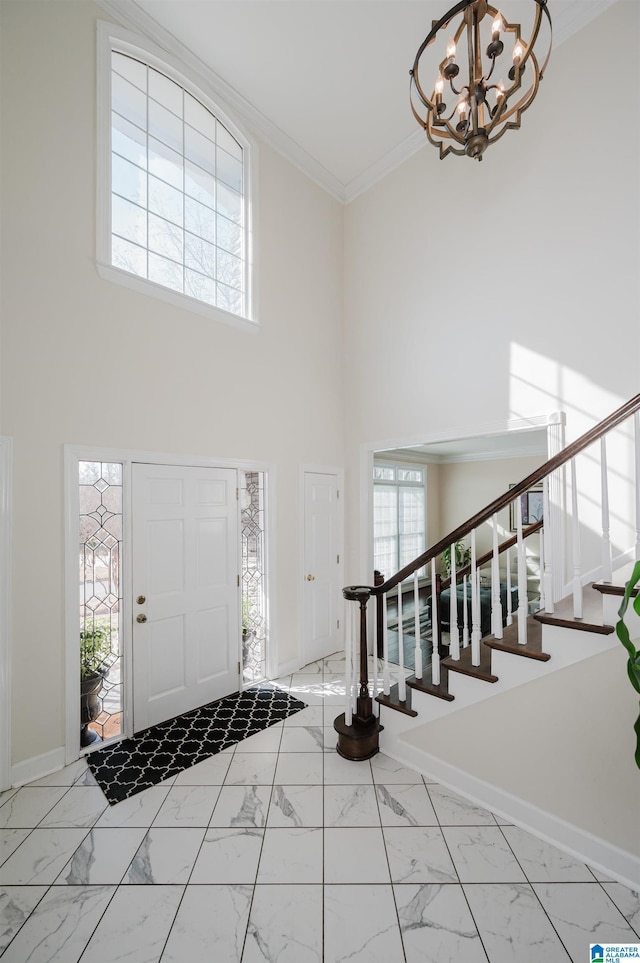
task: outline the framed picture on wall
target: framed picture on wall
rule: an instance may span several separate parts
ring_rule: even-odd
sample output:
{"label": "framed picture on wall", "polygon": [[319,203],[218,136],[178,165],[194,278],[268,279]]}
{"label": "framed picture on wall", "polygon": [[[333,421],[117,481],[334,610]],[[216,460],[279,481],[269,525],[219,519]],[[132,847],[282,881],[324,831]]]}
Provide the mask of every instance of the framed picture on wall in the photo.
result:
{"label": "framed picture on wall", "polygon": [[[520,500],[522,511],[522,521],[523,527],[531,525],[543,519],[543,486],[541,483],[528,490],[520,496]],[[516,503],[515,501],[510,504],[510,530],[514,532],[517,530],[516,513]],[[516,487],[512,483],[511,488]]]}

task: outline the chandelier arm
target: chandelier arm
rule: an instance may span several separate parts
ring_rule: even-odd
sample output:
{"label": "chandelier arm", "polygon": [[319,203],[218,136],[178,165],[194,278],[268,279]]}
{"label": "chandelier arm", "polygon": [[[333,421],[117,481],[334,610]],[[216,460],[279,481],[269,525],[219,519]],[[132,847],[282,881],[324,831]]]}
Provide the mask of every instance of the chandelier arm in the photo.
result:
{"label": "chandelier arm", "polygon": [[413,71],[416,72],[419,59],[426,48],[436,36],[442,27],[447,25],[452,18],[472,4],[475,0],[460,0],[438,21],[433,23],[431,30],[419,48],[414,61]]}
{"label": "chandelier arm", "polygon": [[[521,114],[530,106],[538,92],[541,75],[539,71],[537,61],[534,55],[532,55],[535,69],[533,79],[530,87],[522,94],[517,103],[502,112],[499,117],[499,122],[504,123],[515,113]],[[498,120],[498,114],[491,123],[487,130],[492,130]]]}

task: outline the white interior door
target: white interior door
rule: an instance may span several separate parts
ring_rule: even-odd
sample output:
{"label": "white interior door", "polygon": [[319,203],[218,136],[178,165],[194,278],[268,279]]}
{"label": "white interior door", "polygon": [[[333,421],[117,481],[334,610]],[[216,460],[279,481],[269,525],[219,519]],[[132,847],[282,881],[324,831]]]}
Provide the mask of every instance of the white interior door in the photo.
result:
{"label": "white interior door", "polygon": [[340,614],[342,610],[341,553],[341,535],[339,493],[339,480],[337,474],[304,472],[304,636],[303,655],[305,664],[327,656],[344,647],[339,624]]}
{"label": "white interior door", "polygon": [[239,563],[238,559],[239,525],[236,470],[137,464],[132,466],[133,588],[133,697],[134,731],[139,731],[240,689],[239,657]]}

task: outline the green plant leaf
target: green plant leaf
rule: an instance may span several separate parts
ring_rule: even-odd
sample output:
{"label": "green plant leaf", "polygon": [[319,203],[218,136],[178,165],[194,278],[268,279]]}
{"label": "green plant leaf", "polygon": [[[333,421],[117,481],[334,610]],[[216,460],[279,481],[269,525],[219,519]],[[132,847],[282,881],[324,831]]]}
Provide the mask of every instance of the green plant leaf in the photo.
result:
{"label": "green plant leaf", "polygon": [[[640,616],[640,593],[634,596],[634,592],[640,582],[640,559],[635,564],[630,578],[625,587],[625,592],[618,613],[619,620],[615,628],[617,637],[625,648],[629,656],[627,663],[627,673],[632,686],[640,695],[640,655],[631,639],[628,627],[624,620],[630,601],[634,612]],[[636,735],[636,747],[634,755],[636,765],[640,770],[640,713],[634,725],[634,731]]]}
{"label": "green plant leaf", "polygon": [[640,581],[640,559],[635,564],[630,577],[625,587],[625,591],[622,602],[618,611],[618,615],[619,619],[623,619],[634,591]]}

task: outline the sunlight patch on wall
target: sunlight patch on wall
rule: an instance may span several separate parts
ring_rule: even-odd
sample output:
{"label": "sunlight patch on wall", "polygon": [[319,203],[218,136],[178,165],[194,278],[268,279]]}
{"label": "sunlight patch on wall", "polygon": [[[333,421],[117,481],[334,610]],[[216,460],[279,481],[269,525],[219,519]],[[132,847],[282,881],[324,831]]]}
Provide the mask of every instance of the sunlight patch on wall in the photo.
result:
{"label": "sunlight patch on wall", "polygon": [[[525,419],[555,412],[564,412],[566,419],[565,444],[571,443],[629,399],[612,392],[577,370],[539,352],[511,341],[510,356],[509,417]],[[607,436],[606,453],[611,535],[614,559],[631,548],[635,541],[634,460],[633,423],[629,420]],[[600,565],[600,540],[603,525],[601,507],[601,444],[597,441],[576,458],[579,521],[583,556],[583,572]],[[567,507],[570,514],[569,471],[567,467]]]}

